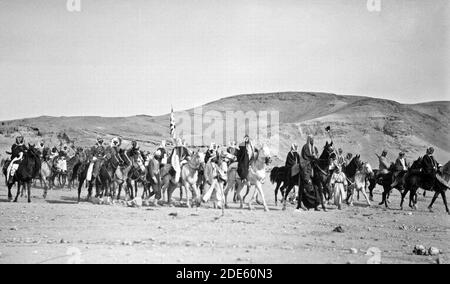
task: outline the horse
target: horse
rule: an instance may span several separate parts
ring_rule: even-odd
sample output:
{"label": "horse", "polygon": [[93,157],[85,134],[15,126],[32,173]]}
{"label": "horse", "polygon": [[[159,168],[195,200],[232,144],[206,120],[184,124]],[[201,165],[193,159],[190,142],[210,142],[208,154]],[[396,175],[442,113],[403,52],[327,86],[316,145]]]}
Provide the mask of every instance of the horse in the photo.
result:
{"label": "horse", "polygon": [[284,193],[284,187],[280,187],[284,182],[284,181],[286,174],[286,169],[285,165],[280,167],[273,167],[270,173],[270,180],[272,184],[276,183],[276,186],[274,190],[275,199],[275,203],[276,207],[278,203],[278,192],[280,188],[280,190],[283,197]]}
{"label": "horse", "polygon": [[[180,188],[180,202],[181,200],[181,193],[185,188],[186,192],[187,207],[191,207],[191,205],[189,197],[188,192],[191,191],[192,198],[195,202],[198,207],[200,204],[200,194],[199,190],[197,186],[198,180],[198,173],[201,166],[204,162],[204,157],[198,151],[192,155],[191,159],[181,167],[181,171],[180,180],[176,181],[174,178],[173,167],[169,164],[165,165],[161,170],[160,177],[161,175],[161,197],[167,192],[168,203],[170,207],[172,204],[172,194],[176,188]],[[157,203],[156,199],[155,201],[156,205]]]}
{"label": "horse", "polygon": [[[147,167],[146,169],[145,164],[144,157],[140,154],[142,153],[138,153],[130,158],[132,162],[131,167],[128,172],[126,181],[127,185],[127,190],[130,197],[132,200],[138,193],[138,183],[142,183],[145,181],[147,173]],[[133,182],[135,187],[133,189]],[[120,191],[119,194],[120,196]]]}
{"label": "horse", "polygon": [[[319,158],[311,161],[311,166],[313,170],[313,174],[312,177],[308,176],[308,170],[300,165],[300,172],[298,181],[299,189],[297,204],[297,209],[307,209],[302,205],[304,205],[308,208],[315,208],[316,211],[319,211],[318,205],[322,206],[323,211],[327,211],[324,202],[325,193],[326,194],[331,197],[328,187],[328,182],[331,174],[330,169],[331,162],[335,153],[333,146],[333,142],[329,143],[327,141]],[[284,198],[283,210],[286,210],[286,198],[289,192],[285,191]],[[328,192],[325,192],[326,188]]]}
{"label": "horse", "polygon": [[360,192],[362,193],[369,207],[371,204],[368,196],[366,193],[366,187],[368,186],[367,182],[367,177],[374,174],[371,167],[369,163],[365,162],[360,164],[354,176],[354,183],[353,188],[351,192],[350,197],[348,200],[352,205],[353,201],[353,197],[355,190],[357,193],[357,198],[359,201],[359,196]]}
{"label": "horse", "polygon": [[[383,189],[382,197],[382,201],[378,205],[382,205],[384,204],[386,208],[389,208],[389,197],[391,192],[393,188],[392,189],[391,185],[393,181],[393,173],[395,169],[393,162],[388,169],[388,173],[383,175],[381,178],[381,183],[379,179],[376,179],[376,183],[382,185]],[[401,194],[403,190],[403,182],[400,181],[394,188],[398,189]],[[371,178],[375,180],[375,175]],[[374,174],[376,173],[374,170]]]}
{"label": "horse", "polygon": [[[150,156],[147,160],[145,164],[146,168],[146,172],[145,179],[141,182],[143,182],[144,189],[141,197],[144,199],[145,197],[150,198],[154,195],[156,200],[161,198],[161,187],[160,168],[160,164],[158,160],[154,156]],[[150,188],[152,189],[150,192]]]}
{"label": "horse", "polygon": [[240,208],[243,208],[243,204],[245,197],[242,199],[241,192],[246,184],[250,190],[251,186],[255,186],[255,190],[248,204],[248,209],[253,210],[252,203],[257,193],[262,199],[265,212],[270,211],[265,200],[264,194],[262,188],[262,184],[264,183],[266,175],[266,166],[270,164],[271,160],[270,155],[270,149],[265,145],[263,145],[258,148],[256,147],[249,164],[249,170],[246,183],[242,182],[242,181],[237,174],[233,176],[233,180],[228,180],[229,183],[224,193],[225,203],[227,199],[227,194],[230,188],[234,188],[234,184],[237,183],[236,196],[240,203]]}
{"label": "horse", "polygon": [[41,182],[44,186],[44,191],[43,196],[44,200],[47,196],[48,189],[52,189],[53,183],[53,175],[52,168],[53,166],[51,160],[42,158],[41,163],[40,175],[39,178]]}
{"label": "horse", "polygon": [[56,156],[52,162],[53,166],[52,170],[53,172],[53,183],[54,185],[54,180],[57,179],[60,188],[64,188],[67,178],[68,173],[67,168],[67,162],[66,157],[62,156],[58,156],[57,158]]}
{"label": "horse", "polygon": [[[412,165],[405,176],[405,181],[404,190],[402,193],[400,208],[403,209],[403,205],[404,199],[407,193],[410,192],[409,205],[412,209],[417,209],[417,191],[419,187],[427,191],[434,191],[434,195],[428,209],[432,212],[432,207],[435,201],[440,194],[442,197],[447,213],[450,214],[446,198],[446,191],[448,187],[439,181],[436,177],[436,174],[430,181],[430,177],[426,177],[423,171],[422,157],[419,157]],[[448,167],[449,161],[446,166]]]}
{"label": "horse", "polygon": [[355,155],[355,156],[347,165],[343,167],[343,171],[349,183],[348,187],[349,189],[347,196],[347,200],[346,201],[348,205],[352,206],[353,195],[355,187],[355,176],[358,171],[361,167],[362,166],[362,162],[360,160],[360,155]]}
{"label": "horse", "polygon": [[23,155],[22,161],[20,161],[19,165],[12,178],[12,182],[8,182],[8,200],[11,201],[12,199],[11,189],[13,185],[17,182],[18,186],[17,189],[17,193],[14,202],[17,202],[20,192],[20,185],[26,187],[27,191],[28,203],[32,202],[31,201],[31,184],[33,179],[38,177],[40,173],[41,163],[39,155],[37,149],[32,145],[28,144],[28,148]]}

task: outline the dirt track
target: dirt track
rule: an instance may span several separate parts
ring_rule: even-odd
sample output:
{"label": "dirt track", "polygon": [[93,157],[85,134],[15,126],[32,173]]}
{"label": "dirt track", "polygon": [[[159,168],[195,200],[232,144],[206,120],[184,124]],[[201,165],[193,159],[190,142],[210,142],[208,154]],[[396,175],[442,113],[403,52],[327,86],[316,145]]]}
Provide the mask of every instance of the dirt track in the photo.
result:
{"label": "dirt track", "polygon": [[[376,204],[380,201],[380,188],[376,188],[375,203],[371,208],[366,208],[364,201],[356,202],[354,207],[345,207],[341,212],[332,208],[327,212],[295,212],[292,204],[287,211],[281,211],[281,206],[274,207],[272,185],[266,183],[265,192],[271,211],[266,213],[257,205],[256,210],[238,209],[234,203],[223,218],[219,218],[221,211],[210,208],[190,209],[182,207],[153,207],[129,208],[118,205],[95,205],[84,202],[75,204],[76,190],[55,190],[50,192],[46,201],[42,197],[42,189],[33,189],[31,204],[26,203],[26,198],[21,198],[18,203],[8,203],[6,190],[2,183],[0,187],[0,263],[65,263],[70,262],[93,263],[348,263],[366,263],[372,256],[365,254],[371,246],[381,249],[381,263],[435,263],[438,256],[419,256],[412,254],[414,245],[421,244],[426,247],[435,246],[441,250],[440,260],[448,263],[450,256],[450,220],[444,209],[441,198],[436,203],[432,214],[426,209],[431,199],[431,193],[425,198],[419,195],[418,211],[399,211],[399,194],[395,191],[391,196],[391,210],[386,210]],[[344,229],[343,233],[332,232],[339,224]],[[175,217],[169,213],[178,213]],[[358,251],[351,252],[352,247]]]}

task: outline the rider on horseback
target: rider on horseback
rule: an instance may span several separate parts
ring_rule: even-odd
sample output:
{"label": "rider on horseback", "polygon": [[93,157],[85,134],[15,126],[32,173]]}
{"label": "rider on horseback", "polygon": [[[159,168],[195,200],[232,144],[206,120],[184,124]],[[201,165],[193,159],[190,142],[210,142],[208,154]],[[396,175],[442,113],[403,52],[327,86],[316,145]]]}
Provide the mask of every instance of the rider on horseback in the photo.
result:
{"label": "rider on horseback", "polygon": [[122,167],[125,163],[121,156],[121,147],[120,149],[121,143],[122,141],[120,137],[114,137],[111,141],[110,148],[112,153],[111,154],[118,162],[118,166]]}
{"label": "rider on horseback", "polygon": [[170,155],[169,160],[173,169],[175,172],[175,182],[178,182],[180,178],[181,174],[181,169],[183,165],[187,163],[190,159],[191,155],[188,149],[184,146],[181,138],[177,138],[175,141],[175,146]]}
{"label": "rider on horseback", "polygon": [[377,174],[376,179],[380,183],[382,182],[378,180],[382,179],[385,175],[387,175],[389,172],[389,164],[387,160],[387,156],[388,152],[385,150],[383,150],[381,155],[380,157],[377,153],[376,156],[378,157],[379,161],[379,169]]}
{"label": "rider on horseback", "polygon": [[397,158],[394,166],[393,179],[394,180],[391,186],[393,188],[398,185],[401,180],[404,176],[408,169],[408,165],[405,159],[405,154],[404,152],[400,152],[399,155],[399,157]]}
{"label": "rider on horseback", "polygon": [[11,150],[11,161],[7,169],[7,182],[11,184],[11,182],[16,170],[18,169],[19,165],[23,158],[24,152],[28,149],[25,145],[23,136],[19,135],[21,136],[16,137],[16,142],[12,145]]}
{"label": "rider on horseback", "polygon": [[300,157],[298,153],[298,146],[295,142],[291,145],[291,149],[287,156],[285,164],[286,172],[286,180],[289,180],[290,177],[295,175],[296,174],[292,173],[292,170],[294,166],[299,164],[300,160]]}
{"label": "rider on horseback", "polygon": [[216,143],[215,142],[211,142],[210,146],[205,155],[205,159],[204,161],[206,165],[212,157],[213,158],[217,156],[216,145]]}
{"label": "rider on horseback", "polygon": [[88,181],[95,180],[97,177],[100,171],[101,164],[105,156],[105,148],[103,145],[104,140],[100,137],[98,137],[97,140],[96,144],[91,148],[91,152],[90,163],[88,171],[87,178]]}
{"label": "rider on horseback", "polygon": [[439,163],[433,158],[434,149],[433,147],[429,147],[426,152],[426,154],[423,158],[422,161],[423,173],[425,182],[429,187],[433,187],[434,185],[435,177],[438,170]]}
{"label": "rider on horseback", "polygon": [[301,157],[300,162],[302,170],[301,173],[303,175],[303,179],[306,183],[310,183],[310,179],[313,175],[313,171],[312,162],[318,158],[318,150],[314,145],[314,139],[312,135],[308,135],[306,144],[302,147],[302,149],[300,157]]}
{"label": "rider on horseback", "polygon": [[252,160],[254,151],[254,147],[252,142],[247,134],[244,137],[244,141],[240,144],[239,145],[239,149],[237,157],[238,163],[238,174],[241,179],[243,183],[247,182],[247,178],[249,170],[250,162]]}
{"label": "rider on horseback", "polygon": [[159,163],[160,165],[160,167],[162,167],[167,164],[167,158],[166,141],[162,139],[161,143],[155,152],[154,157]]}

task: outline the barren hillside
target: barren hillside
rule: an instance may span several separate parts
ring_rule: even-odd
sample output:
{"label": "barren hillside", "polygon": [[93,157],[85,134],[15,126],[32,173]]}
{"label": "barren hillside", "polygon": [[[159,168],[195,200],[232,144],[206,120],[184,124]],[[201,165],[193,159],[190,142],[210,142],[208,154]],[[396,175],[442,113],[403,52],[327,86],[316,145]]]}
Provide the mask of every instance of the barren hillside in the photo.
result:
{"label": "barren hillside", "polygon": [[[406,151],[408,159],[414,159],[425,152],[426,147],[431,145],[435,147],[437,160],[442,162],[450,159],[450,130],[448,126],[450,121],[450,102],[445,101],[408,105],[382,99],[354,96],[345,96],[323,93],[310,93],[287,92],[279,93],[240,95],[226,98],[203,105],[202,112],[215,111],[223,113],[227,111],[245,111],[275,110],[280,112],[280,145],[279,158],[283,160],[286,152],[293,140],[302,146],[306,135],[310,133],[316,136],[317,143],[320,147],[328,137],[324,130],[326,126],[331,125],[334,142],[346,152],[360,153],[364,159],[376,165],[375,152],[379,153],[384,148],[388,150],[390,159],[395,158],[399,150]],[[151,116],[141,115],[130,117],[41,117],[1,122],[0,128],[0,148],[3,152],[9,147],[18,133],[22,133],[28,141],[34,142],[43,139],[49,144],[57,144],[69,140],[83,146],[92,145],[98,135],[109,138],[118,134],[126,140],[137,139],[144,148],[151,149],[161,140],[168,138],[169,114],[161,116]],[[205,137],[204,144],[210,144],[209,139]],[[232,133],[227,132],[225,137],[233,137]]]}

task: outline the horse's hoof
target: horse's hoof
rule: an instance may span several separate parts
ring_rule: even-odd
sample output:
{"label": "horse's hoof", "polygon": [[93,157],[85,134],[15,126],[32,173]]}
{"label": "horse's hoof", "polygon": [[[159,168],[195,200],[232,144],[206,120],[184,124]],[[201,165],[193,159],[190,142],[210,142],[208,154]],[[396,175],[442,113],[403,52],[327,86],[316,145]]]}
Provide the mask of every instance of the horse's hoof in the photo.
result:
{"label": "horse's hoof", "polygon": [[28,203],[31,203],[31,200],[28,200]]}
{"label": "horse's hoof", "polygon": [[282,209],[282,211],[285,211],[286,210],[286,206],[283,206]]}
{"label": "horse's hoof", "polygon": [[17,199],[13,199],[15,200],[12,202],[17,203]]}
{"label": "horse's hoof", "polygon": [[265,212],[269,212],[269,208],[265,207],[264,210]]}
{"label": "horse's hoof", "polygon": [[383,205],[384,202],[381,202],[377,205]]}

